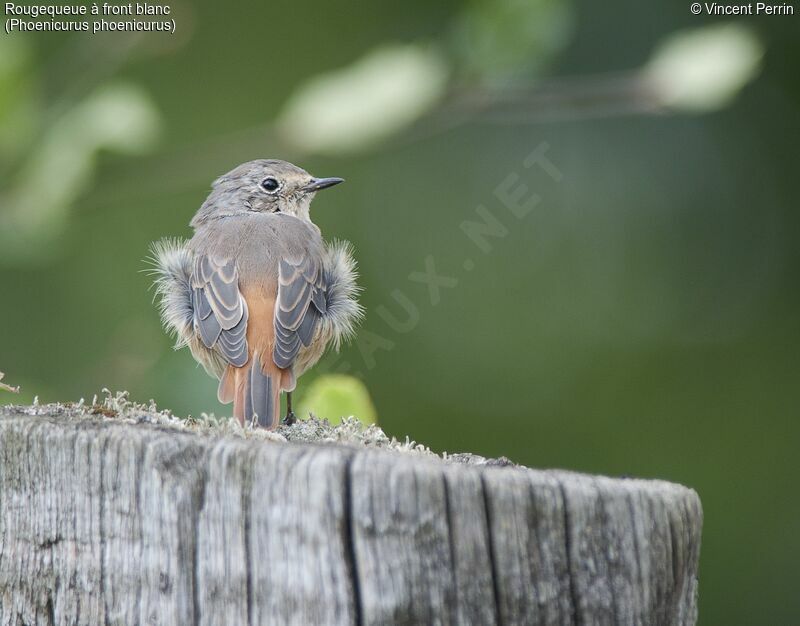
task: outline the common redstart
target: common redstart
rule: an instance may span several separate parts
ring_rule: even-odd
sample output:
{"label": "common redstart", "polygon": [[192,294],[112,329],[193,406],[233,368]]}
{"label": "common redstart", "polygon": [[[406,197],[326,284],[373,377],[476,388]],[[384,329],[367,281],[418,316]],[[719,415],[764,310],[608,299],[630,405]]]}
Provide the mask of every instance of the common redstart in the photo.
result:
{"label": "common redstart", "polygon": [[316,178],[293,164],[279,160],[256,160],[242,164],[213,182],[213,189],[190,223],[195,232],[190,241],[167,239],[153,245],[160,313],[165,327],[177,336],[176,349],[187,345],[196,360],[219,381],[218,398],[223,403],[233,402],[233,414],[239,421],[273,429],[278,424],[281,391],[287,392],[286,424],[295,421],[290,397],[299,376],[318,361],[329,344],[337,347],[352,336],[364,312],[357,300],[356,267],[349,242],[326,243],[310,216],[310,205],[317,192],[343,182],[342,178]]}

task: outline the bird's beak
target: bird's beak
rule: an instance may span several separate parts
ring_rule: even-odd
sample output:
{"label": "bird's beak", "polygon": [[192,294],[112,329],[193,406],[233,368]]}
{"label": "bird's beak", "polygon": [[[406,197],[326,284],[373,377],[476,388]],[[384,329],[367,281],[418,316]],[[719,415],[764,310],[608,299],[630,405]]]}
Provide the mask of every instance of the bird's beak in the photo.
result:
{"label": "bird's beak", "polygon": [[306,192],[315,192],[319,190],[328,188],[338,184],[344,182],[344,178],[333,177],[328,178],[314,178],[302,189]]}

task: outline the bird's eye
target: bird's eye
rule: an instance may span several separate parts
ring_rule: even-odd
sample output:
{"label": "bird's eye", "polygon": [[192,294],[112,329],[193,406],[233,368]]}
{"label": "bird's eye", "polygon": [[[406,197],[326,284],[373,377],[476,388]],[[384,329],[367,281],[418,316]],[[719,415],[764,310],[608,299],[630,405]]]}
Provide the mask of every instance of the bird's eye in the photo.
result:
{"label": "bird's eye", "polygon": [[280,187],[280,183],[276,178],[272,177],[266,177],[261,183],[262,188],[269,193],[273,193],[277,191]]}

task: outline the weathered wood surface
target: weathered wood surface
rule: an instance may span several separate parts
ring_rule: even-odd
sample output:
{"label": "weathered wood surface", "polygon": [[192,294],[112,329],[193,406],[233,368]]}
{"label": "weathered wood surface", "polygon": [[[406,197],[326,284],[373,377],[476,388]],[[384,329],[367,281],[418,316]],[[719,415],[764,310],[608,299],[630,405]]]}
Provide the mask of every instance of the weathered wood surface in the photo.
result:
{"label": "weathered wood surface", "polygon": [[0,407],[0,624],[382,624],[694,624],[696,617],[696,587],[702,513],[696,492],[667,482],[608,478],[513,467],[472,466],[403,453],[346,446],[263,442],[234,437],[209,437],[157,426],[124,424],[108,420],[28,416]]}

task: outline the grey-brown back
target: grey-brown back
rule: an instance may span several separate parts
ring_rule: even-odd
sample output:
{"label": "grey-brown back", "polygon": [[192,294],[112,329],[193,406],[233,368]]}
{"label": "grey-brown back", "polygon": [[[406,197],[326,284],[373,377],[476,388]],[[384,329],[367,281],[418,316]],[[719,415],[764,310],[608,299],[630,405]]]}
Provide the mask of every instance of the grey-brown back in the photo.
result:
{"label": "grey-brown back", "polygon": [[238,268],[240,284],[244,286],[256,286],[260,284],[273,288],[278,276],[279,263],[283,259],[297,259],[309,255],[321,261],[325,257],[326,248],[318,228],[311,222],[280,213],[254,213],[250,215],[242,215],[214,220],[198,229],[188,246],[194,254],[204,254],[225,259],[235,259]]}

